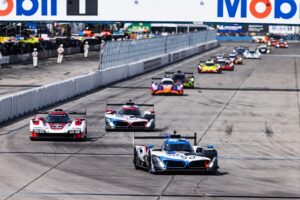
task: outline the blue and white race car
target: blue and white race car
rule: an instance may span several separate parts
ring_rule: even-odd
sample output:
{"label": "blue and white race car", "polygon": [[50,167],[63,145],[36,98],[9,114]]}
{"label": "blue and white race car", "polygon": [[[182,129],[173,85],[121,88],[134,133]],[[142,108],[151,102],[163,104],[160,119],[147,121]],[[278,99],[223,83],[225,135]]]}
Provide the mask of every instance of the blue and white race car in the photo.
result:
{"label": "blue and white race car", "polygon": [[[130,101],[124,104],[107,104],[107,108],[105,114],[105,127],[106,131],[119,130],[154,130],[155,128],[155,119],[154,104],[136,104],[129,100]],[[140,109],[140,107],[151,107],[154,109],[150,110],[147,110],[143,112]],[[116,106],[121,106],[120,110],[118,111],[108,108],[109,107],[113,107]]]}
{"label": "blue and white race car", "polygon": [[194,139],[194,145],[196,145],[197,138],[196,133],[192,136],[183,137],[179,135],[168,135],[167,137],[157,136],[134,136],[134,141],[137,139],[164,139],[162,146],[157,148],[153,145],[134,145],[134,155],[133,162],[136,169],[147,169],[150,173],[167,172],[203,172],[216,173],[219,167],[218,164],[218,158],[216,149],[210,145],[204,147],[198,146],[192,146],[188,140],[189,139]]}

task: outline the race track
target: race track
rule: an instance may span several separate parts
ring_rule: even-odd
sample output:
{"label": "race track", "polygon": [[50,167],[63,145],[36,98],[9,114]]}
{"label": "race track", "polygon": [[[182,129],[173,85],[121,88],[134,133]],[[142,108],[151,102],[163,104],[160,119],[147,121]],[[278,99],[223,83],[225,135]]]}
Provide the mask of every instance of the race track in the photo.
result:
{"label": "race track", "polygon": [[[220,48],[167,67],[111,86],[58,106],[67,110],[81,110],[87,109],[88,115],[89,140],[85,142],[59,141],[39,141],[33,142],[29,140],[29,120],[32,116],[15,122],[0,128],[0,199],[21,200],[77,200],[81,199],[126,200],[163,200],[234,199],[260,199],[267,198],[287,199],[300,198],[300,98],[299,94],[300,76],[300,44],[291,44],[289,49],[274,49],[272,54],[263,56],[261,60],[246,60],[245,65],[237,65],[234,72],[225,72],[221,74],[196,74],[196,89],[185,90],[186,95],[181,97],[169,96],[151,97],[149,88],[152,77],[162,76],[164,70],[196,71],[196,67],[199,61],[217,53],[228,52],[239,44],[223,43]],[[136,171],[133,165],[132,132],[104,132],[104,120],[105,102],[125,102],[130,99],[137,103],[154,103],[157,119],[157,131],[136,133],[140,135],[150,135],[176,131],[184,134],[197,132],[199,144],[213,144],[219,151],[219,173],[215,175],[199,174],[175,174],[153,175],[141,170]],[[149,143],[160,144],[156,141],[135,141],[140,144]]]}

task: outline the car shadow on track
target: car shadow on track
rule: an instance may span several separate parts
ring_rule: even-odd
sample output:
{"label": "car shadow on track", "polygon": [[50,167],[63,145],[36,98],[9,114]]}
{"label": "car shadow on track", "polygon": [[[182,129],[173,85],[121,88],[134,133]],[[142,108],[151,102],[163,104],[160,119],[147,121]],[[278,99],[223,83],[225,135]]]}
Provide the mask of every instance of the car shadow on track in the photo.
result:
{"label": "car shadow on track", "polygon": [[[157,172],[152,175],[167,176],[173,175],[180,176],[205,176],[203,175],[210,176],[223,176],[228,175],[231,173],[227,172],[218,171],[214,173],[208,172],[198,172],[192,171],[194,172],[190,171],[192,172]],[[140,169],[140,171],[142,171],[146,173],[148,173],[148,171],[143,169]]]}

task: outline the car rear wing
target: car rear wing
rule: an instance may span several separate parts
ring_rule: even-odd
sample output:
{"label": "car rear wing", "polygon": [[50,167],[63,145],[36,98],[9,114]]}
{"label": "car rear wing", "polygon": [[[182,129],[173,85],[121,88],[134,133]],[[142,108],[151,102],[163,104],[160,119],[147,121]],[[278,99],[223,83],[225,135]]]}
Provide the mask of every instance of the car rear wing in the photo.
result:
{"label": "car rear wing", "polygon": [[184,73],[186,75],[194,75],[194,73],[192,72],[183,72],[179,71],[181,72],[165,72],[166,76],[167,75],[171,74],[170,75],[177,73]]}
{"label": "car rear wing", "polygon": [[177,135],[176,132],[175,130],[173,134],[168,134],[157,136],[136,136],[134,132],[133,141],[133,147],[135,147],[135,140],[137,139],[141,139],[146,140],[146,139],[150,140],[161,139],[159,140],[163,139],[172,138],[176,139],[174,138],[181,139],[179,138],[185,139],[189,139],[194,140],[194,145],[197,145],[197,133],[195,132],[192,136],[190,135],[183,136],[181,135]]}
{"label": "car rear wing", "polygon": [[[64,111],[69,115],[82,115],[86,116],[86,111],[84,112],[70,112]],[[53,111],[36,111],[35,114],[45,114],[43,115],[48,114]]]}
{"label": "car rear wing", "polygon": [[150,79],[155,80],[162,80],[164,78],[158,77],[153,77]]}
{"label": "car rear wing", "polygon": [[154,104],[136,104],[130,100],[128,102],[124,103],[106,103],[106,108],[109,106],[125,106],[123,105],[132,106],[147,107],[153,107],[154,109]]}

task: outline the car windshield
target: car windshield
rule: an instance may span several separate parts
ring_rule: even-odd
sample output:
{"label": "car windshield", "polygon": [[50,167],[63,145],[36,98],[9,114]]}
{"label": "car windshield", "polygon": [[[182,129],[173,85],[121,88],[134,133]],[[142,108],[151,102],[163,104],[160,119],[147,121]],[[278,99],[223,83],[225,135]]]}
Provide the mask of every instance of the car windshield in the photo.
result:
{"label": "car windshield", "polygon": [[254,54],[256,52],[254,51],[249,51],[249,53]]}
{"label": "car windshield", "polygon": [[164,146],[164,150],[167,151],[180,151],[189,152],[193,152],[193,149],[189,143],[169,143],[171,144],[167,144]]}
{"label": "car windshield", "polygon": [[218,63],[222,66],[225,66],[226,64],[226,62],[224,61],[222,61]]}
{"label": "car windshield", "polygon": [[121,115],[136,116],[140,116],[140,110],[138,109],[123,109],[119,112]]}
{"label": "car windshield", "polygon": [[48,115],[46,119],[47,122],[50,123],[69,123],[70,121],[70,119],[68,115]]}
{"label": "car windshield", "polygon": [[167,85],[173,85],[174,83],[173,82],[169,80],[166,80],[164,81],[160,84]]}
{"label": "car windshield", "polygon": [[206,66],[215,66],[215,63],[206,63]]}
{"label": "car windshield", "polygon": [[185,75],[183,74],[175,74],[173,77],[174,80],[185,80]]}
{"label": "car windshield", "polygon": [[240,53],[244,53],[245,51],[245,49],[237,49],[237,52]]}

